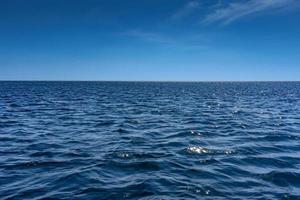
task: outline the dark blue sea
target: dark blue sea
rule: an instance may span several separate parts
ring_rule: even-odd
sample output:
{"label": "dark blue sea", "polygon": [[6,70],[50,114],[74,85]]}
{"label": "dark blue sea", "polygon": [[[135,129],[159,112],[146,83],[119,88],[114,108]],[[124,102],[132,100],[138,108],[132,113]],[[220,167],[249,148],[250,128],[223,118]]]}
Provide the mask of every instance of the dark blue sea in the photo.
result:
{"label": "dark blue sea", "polygon": [[300,82],[202,82],[198,83],[154,82],[0,82],[0,199],[18,199],[22,200],[49,199],[80,199],[84,200],[95,199],[143,199],[147,200],[166,199],[292,199],[300,199]]}

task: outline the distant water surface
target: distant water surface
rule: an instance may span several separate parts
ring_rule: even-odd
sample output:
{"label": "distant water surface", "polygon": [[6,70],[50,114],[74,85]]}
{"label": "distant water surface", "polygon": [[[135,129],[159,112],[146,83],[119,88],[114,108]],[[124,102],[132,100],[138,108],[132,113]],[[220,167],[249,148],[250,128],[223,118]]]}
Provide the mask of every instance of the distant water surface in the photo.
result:
{"label": "distant water surface", "polygon": [[95,199],[250,199],[300,199],[300,82],[204,83],[162,83],[140,82],[0,82],[0,199],[80,199],[84,200]]}

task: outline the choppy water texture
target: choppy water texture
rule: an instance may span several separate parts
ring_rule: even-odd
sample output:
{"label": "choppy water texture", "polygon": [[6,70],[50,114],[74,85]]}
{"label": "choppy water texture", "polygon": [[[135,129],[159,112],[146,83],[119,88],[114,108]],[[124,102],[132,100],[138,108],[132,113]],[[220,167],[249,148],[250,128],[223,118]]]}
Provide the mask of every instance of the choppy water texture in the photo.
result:
{"label": "choppy water texture", "polygon": [[293,82],[279,83],[178,83],[107,82],[0,82],[0,199],[159,199],[300,199],[300,83]]}

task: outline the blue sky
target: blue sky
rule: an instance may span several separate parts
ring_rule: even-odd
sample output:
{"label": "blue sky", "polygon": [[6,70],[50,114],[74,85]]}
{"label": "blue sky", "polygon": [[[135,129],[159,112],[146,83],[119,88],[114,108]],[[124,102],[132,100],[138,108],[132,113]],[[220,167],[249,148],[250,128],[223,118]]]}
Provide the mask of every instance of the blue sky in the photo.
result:
{"label": "blue sky", "polygon": [[125,80],[170,81],[211,81],[288,80],[300,80],[300,0],[160,0],[25,0],[0,0],[0,80]]}

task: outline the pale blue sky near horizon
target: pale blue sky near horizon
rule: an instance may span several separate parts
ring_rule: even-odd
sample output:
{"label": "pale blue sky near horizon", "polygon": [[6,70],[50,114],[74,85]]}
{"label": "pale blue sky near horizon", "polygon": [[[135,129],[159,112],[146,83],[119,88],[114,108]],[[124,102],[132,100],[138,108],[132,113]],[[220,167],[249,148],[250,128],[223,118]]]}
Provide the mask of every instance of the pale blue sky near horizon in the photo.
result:
{"label": "pale blue sky near horizon", "polygon": [[104,80],[149,81],[259,81],[300,80],[300,0],[143,0],[42,0],[0,0],[0,80]]}

